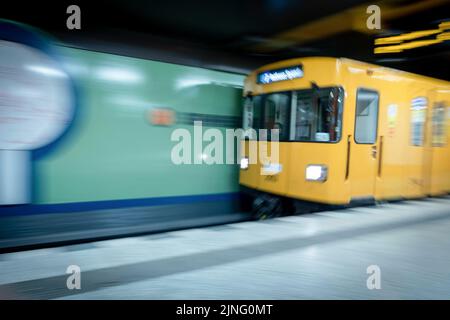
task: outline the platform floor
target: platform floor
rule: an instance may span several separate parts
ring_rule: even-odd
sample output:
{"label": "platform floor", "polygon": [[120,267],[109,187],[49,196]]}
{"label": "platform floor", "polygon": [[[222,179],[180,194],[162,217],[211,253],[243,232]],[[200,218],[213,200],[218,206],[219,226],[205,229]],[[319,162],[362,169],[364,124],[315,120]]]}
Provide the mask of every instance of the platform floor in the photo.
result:
{"label": "platform floor", "polygon": [[[418,201],[413,201],[288,217],[256,222],[245,222],[144,236],[102,241],[55,248],[0,254],[0,298],[57,299],[450,299],[450,197]],[[81,269],[81,290],[69,290],[66,286],[68,265],[78,265]],[[381,289],[369,290],[367,286],[367,268],[374,264],[380,268]]]}

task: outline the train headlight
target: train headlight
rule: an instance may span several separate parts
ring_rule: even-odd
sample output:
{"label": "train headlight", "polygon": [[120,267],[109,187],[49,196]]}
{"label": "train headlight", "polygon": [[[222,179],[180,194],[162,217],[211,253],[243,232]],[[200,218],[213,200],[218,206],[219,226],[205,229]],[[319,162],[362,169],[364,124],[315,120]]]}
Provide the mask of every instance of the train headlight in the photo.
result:
{"label": "train headlight", "polygon": [[327,180],[328,170],[327,166],[323,165],[317,165],[313,164],[315,165],[308,165],[306,168],[305,176],[307,181],[318,181],[323,182]]}
{"label": "train headlight", "polygon": [[245,170],[248,169],[249,163],[249,159],[246,157],[245,157],[241,159],[240,164],[240,168],[241,170]]}

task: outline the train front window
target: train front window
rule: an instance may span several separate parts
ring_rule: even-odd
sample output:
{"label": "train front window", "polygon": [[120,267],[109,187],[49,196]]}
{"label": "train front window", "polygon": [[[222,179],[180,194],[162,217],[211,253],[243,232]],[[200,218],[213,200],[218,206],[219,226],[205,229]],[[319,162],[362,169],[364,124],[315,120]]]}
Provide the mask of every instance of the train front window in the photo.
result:
{"label": "train front window", "polygon": [[[251,128],[256,130],[260,140],[271,140],[271,129],[279,129],[279,141],[320,142],[335,142],[340,141],[342,126],[343,90],[334,86],[333,88],[322,88],[308,89],[291,92],[281,92],[255,96],[246,98],[244,102],[243,123],[243,127],[246,131]],[[261,131],[257,129],[268,129]]]}
{"label": "train front window", "polygon": [[343,91],[338,88],[318,88],[313,89],[297,91],[296,108],[294,111],[295,127],[295,131],[291,137],[293,141],[316,142],[336,142],[340,140],[342,125],[342,119]]}
{"label": "train front window", "polygon": [[[263,110],[262,129],[267,129],[267,131],[261,131],[260,140],[271,139],[271,130],[275,129],[279,130],[279,135],[278,139],[281,141],[285,141],[289,139],[290,108],[290,100],[291,93],[275,93],[271,94],[268,94],[265,98],[262,106]],[[267,134],[267,137],[263,136],[263,135]]]}
{"label": "train front window", "polygon": [[[278,139],[281,141],[287,141],[289,137],[290,111],[291,93],[281,93],[277,93],[247,97],[244,102],[243,123],[243,129],[247,131],[247,137],[254,138],[249,129],[255,129],[258,135],[260,140],[272,140],[271,129],[278,129]],[[258,130],[260,129],[268,129],[266,130]]]}

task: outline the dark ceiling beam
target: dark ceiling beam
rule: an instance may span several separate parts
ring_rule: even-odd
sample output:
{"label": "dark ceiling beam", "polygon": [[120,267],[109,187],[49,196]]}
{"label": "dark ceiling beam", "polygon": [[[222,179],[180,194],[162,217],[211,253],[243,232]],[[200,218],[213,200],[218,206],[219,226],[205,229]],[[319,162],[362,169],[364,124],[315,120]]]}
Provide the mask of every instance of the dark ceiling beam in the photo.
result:
{"label": "dark ceiling beam", "polygon": [[[278,34],[263,43],[252,46],[250,50],[257,52],[266,53],[288,48],[297,45],[312,42],[346,32],[353,31],[368,34],[375,34],[387,31],[387,22],[446,4],[449,0],[422,0],[409,4],[403,2],[384,0],[385,1],[372,2],[350,8],[345,10],[296,27]],[[366,11],[368,6],[374,4],[379,6],[381,10],[381,16],[382,30],[371,30],[367,28],[366,23],[368,16]]]}

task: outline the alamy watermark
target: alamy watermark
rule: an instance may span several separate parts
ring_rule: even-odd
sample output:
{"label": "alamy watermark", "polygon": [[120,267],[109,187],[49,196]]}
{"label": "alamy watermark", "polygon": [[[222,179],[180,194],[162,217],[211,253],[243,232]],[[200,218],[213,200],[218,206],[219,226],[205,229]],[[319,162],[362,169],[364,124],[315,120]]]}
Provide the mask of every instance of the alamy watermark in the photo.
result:
{"label": "alamy watermark", "polygon": [[371,15],[367,18],[366,23],[366,25],[369,30],[380,30],[381,28],[381,10],[379,6],[377,5],[369,5],[366,10],[366,13]]}
{"label": "alamy watermark", "polygon": [[[241,141],[247,140],[248,144],[248,150],[245,155],[249,164],[256,164],[258,161],[263,162],[278,163],[279,159],[279,129],[259,129],[258,131],[254,129],[225,129],[225,134],[221,130],[214,128],[203,129],[202,121],[194,121],[193,133],[185,128],[179,128],[174,130],[171,135],[171,141],[176,142],[171,151],[171,162],[177,165],[186,164],[205,164],[209,165],[216,164],[233,164],[240,163],[242,158]],[[259,139],[254,138],[259,137]]]}
{"label": "alamy watermark", "polygon": [[367,278],[366,285],[369,290],[380,289],[381,289],[381,270],[379,266],[377,265],[369,265],[366,270],[367,274],[369,274],[369,277]]}
{"label": "alamy watermark", "polygon": [[77,5],[71,5],[67,7],[66,12],[66,13],[71,15],[66,19],[66,26],[69,30],[73,30],[75,29],[80,30],[81,28],[81,10],[79,6]]}
{"label": "alamy watermark", "polygon": [[75,290],[73,289],[80,290],[81,288],[81,268],[77,265],[69,265],[66,270],[66,274],[70,274],[66,281],[66,285],[69,290]]}

